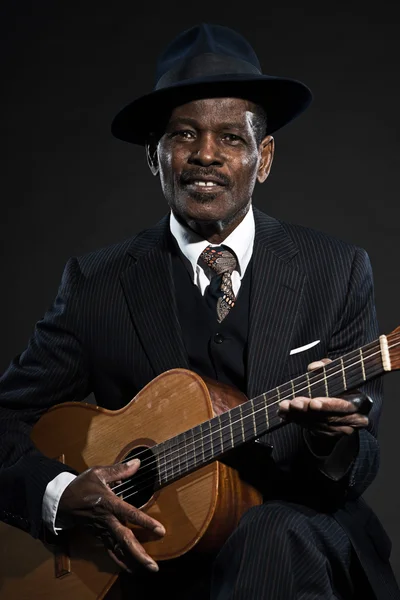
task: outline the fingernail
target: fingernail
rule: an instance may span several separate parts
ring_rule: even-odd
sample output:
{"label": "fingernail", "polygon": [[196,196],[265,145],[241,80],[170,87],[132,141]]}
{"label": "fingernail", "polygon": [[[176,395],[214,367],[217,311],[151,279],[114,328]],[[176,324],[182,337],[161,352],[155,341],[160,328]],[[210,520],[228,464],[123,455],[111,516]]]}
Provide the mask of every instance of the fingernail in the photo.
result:
{"label": "fingernail", "polygon": [[136,465],[140,463],[140,460],[136,458],[134,459],[129,460],[126,464],[130,467],[131,466]]}
{"label": "fingernail", "polygon": [[165,535],[166,531],[164,527],[160,526],[157,526],[154,530],[154,531],[157,535],[161,535],[161,536]]}
{"label": "fingernail", "polygon": [[317,361],[310,363],[308,366],[308,370],[315,370],[317,369],[325,366],[325,363],[321,361]]}
{"label": "fingernail", "polygon": [[159,570],[159,569],[158,565],[154,562],[151,562],[147,564],[147,567],[154,572],[158,572]]}

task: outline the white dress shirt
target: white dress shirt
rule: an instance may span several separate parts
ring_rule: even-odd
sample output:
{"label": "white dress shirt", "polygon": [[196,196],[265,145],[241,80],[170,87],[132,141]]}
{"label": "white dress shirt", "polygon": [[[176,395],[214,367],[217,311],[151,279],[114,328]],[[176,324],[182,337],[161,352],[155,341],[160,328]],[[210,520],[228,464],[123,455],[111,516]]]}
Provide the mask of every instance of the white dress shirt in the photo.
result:
{"label": "white dress shirt", "polygon": [[[185,263],[193,279],[193,283],[198,286],[203,296],[214,272],[209,268],[198,265],[198,259],[201,253],[208,245],[215,246],[219,244],[212,244],[178,222],[172,212],[170,218],[170,229],[185,259]],[[232,273],[232,283],[233,293],[237,296],[241,283],[252,255],[255,233],[255,227],[253,211],[251,206],[243,220],[222,243],[235,253],[237,260],[237,267]],[[48,483],[44,494],[42,506],[42,519],[53,533],[63,528],[55,526],[57,511],[60,498],[64,490],[76,476],[68,472],[62,472]]]}
{"label": "white dress shirt", "polygon": [[[203,296],[214,272],[211,268],[199,265],[198,260],[201,253],[207,246],[216,246],[220,244],[212,244],[189,229],[180,224],[171,212],[170,221],[170,229],[182,253],[187,259],[186,265],[190,272],[193,279],[193,283],[198,286]],[[237,296],[241,282],[251,258],[253,250],[255,231],[254,217],[251,205],[250,208],[243,220],[223,242],[222,244],[228,247],[235,253],[237,260],[237,267],[232,273],[232,286],[235,296]]]}

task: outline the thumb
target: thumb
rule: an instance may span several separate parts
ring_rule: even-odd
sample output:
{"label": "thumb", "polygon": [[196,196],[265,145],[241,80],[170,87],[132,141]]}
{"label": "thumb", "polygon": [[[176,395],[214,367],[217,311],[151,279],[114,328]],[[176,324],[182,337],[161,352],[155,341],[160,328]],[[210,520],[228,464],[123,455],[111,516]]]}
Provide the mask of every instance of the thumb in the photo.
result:
{"label": "thumb", "polygon": [[116,464],[105,467],[103,475],[104,482],[108,484],[121,480],[126,479],[130,477],[136,473],[140,466],[140,459],[133,459],[126,462]]}

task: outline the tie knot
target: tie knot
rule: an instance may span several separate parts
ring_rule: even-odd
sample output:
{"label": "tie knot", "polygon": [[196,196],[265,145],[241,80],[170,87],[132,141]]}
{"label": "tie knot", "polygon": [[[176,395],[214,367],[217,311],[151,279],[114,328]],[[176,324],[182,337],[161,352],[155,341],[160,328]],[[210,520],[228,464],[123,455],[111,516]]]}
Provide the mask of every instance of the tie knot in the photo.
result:
{"label": "tie knot", "polygon": [[228,272],[231,274],[236,267],[237,263],[236,257],[230,249],[224,246],[214,246],[216,247],[207,246],[200,255],[199,260],[204,262],[209,267],[218,275]]}

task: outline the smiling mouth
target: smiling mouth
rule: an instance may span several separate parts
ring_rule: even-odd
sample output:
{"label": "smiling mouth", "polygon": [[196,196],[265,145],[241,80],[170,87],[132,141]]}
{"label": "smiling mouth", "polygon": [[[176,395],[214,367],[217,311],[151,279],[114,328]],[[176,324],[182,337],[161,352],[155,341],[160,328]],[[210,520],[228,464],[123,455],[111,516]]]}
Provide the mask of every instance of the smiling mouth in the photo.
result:
{"label": "smiling mouth", "polygon": [[185,184],[185,186],[192,190],[203,192],[212,192],[221,191],[226,185],[213,181],[193,180]]}

